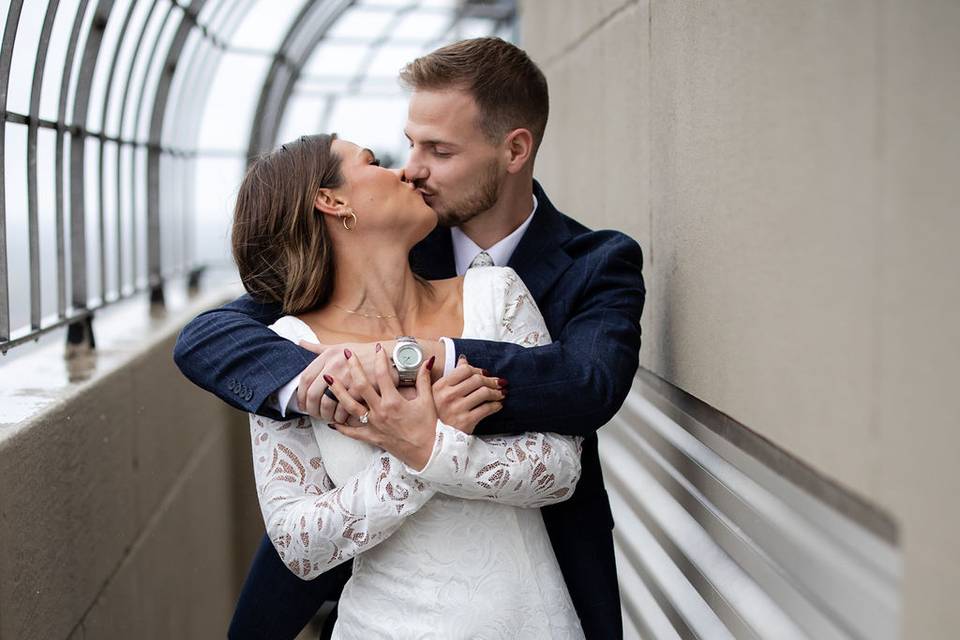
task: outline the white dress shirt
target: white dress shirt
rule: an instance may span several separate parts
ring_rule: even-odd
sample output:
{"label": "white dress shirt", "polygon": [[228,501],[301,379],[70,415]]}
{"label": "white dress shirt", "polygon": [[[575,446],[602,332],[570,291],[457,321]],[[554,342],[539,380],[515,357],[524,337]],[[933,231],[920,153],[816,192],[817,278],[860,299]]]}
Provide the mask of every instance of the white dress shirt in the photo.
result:
{"label": "white dress shirt", "polygon": [[[533,208],[522,224],[512,232],[485,250],[493,261],[493,266],[506,266],[530,224],[536,211],[538,204],[535,194],[533,200]],[[458,227],[452,227],[451,232],[456,270],[458,276],[465,274],[471,262],[483,249],[472,240]],[[299,384],[299,376],[296,376],[276,393],[269,398],[268,403],[285,417],[291,412],[300,413],[296,391]],[[456,352],[453,340],[442,336],[439,341],[445,346],[445,358],[444,375],[450,373],[456,364]]]}

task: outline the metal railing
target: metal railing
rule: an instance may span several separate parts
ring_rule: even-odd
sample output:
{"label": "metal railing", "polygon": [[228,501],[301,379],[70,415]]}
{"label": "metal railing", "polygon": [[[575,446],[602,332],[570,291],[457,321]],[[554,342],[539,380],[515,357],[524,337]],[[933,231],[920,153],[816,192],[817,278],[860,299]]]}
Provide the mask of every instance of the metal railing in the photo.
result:
{"label": "metal railing", "polygon": [[[242,156],[239,152],[197,151],[196,111],[232,29],[249,6],[250,0],[214,2],[201,20],[206,0],[194,0],[188,5],[171,0],[135,0],[118,9],[113,0],[78,0],[63,58],[52,60],[48,55],[61,1],[48,1],[37,41],[28,113],[18,113],[7,108],[11,67],[24,5],[23,0],[12,0],[8,8],[0,51],[0,108],[5,116],[0,132],[0,261],[0,353],[69,324],[68,341],[92,343],[91,316],[98,309],[148,289],[152,302],[163,303],[163,278],[195,269],[187,241],[178,264],[162,264],[160,248],[161,211],[188,211],[192,187],[192,163],[199,155]],[[6,164],[20,160],[6,156],[6,137],[13,126],[26,128],[26,200],[29,274],[29,327],[12,336],[7,242],[8,194]],[[38,136],[43,129],[55,133],[54,178],[55,190],[56,314],[42,317],[42,297],[38,178]],[[51,65],[63,65],[55,119],[40,118],[44,73]],[[112,50],[105,50],[104,37],[111,20],[119,26],[119,35],[111,42]],[[88,256],[87,235],[89,226],[96,230],[99,255]],[[90,296],[91,264],[97,264],[99,296]],[[94,96],[94,75],[99,63],[107,77]],[[115,202],[116,214],[111,229],[106,218],[107,200]],[[89,122],[93,100],[101,103],[98,122]],[[183,62],[187,71],[174,83],[177,67]],[[108,260],[108,236],[113,245],[112,270]],[[145,236],[146,256],[139,250],[140,238]],[[95,160],[88,155],[88,147],[97,146]],[[190,225],[180,220],[188,241]],[[146,190],[137,187],[145,175]]]}

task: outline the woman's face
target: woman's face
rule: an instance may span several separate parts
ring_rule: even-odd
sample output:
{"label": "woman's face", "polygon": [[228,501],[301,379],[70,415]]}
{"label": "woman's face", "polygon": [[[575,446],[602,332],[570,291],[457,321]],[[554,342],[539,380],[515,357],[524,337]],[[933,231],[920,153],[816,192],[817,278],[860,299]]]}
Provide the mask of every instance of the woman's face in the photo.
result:
{"label": "woman's face", "polygon": [[402,179],[402,170],[392,170],[381,167],[373,152],[348,141],[337,139],[332,142],[332,149],[341,159],[341,171],[346,183],[335,191],[357,214],[357,226],[367,230],[375,230],[395,234],[394,237],[407,237],[414,243],[425,237],[437,224],[437,215],[424,201],[423,197],[412,184]]}

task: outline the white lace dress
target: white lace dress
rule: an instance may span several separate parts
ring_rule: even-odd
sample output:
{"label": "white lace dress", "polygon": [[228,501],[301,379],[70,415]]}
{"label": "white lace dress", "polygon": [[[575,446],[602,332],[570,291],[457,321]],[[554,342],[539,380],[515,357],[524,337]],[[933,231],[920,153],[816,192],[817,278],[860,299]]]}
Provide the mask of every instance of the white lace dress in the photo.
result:
{"label": "white lace dress", "polygon": [[[542,432],[498,437],[472,437],[438,421],[433,453],[424,469],[416,472],[392,455],[304,418],[278,422],[251,414],[254,465],[259,498],[267,531],[285,564],[298,576],[307,580],[351,558],[355,558],[353,574],[341,595],[334,639],[409,638],[459,639],[464,638],[584,638],[561,574],[538,507],[561,501],[571,496],[580,474],[580,439]],[[520,278],[509,268],[488,267],[468,270],[463,287],[464,337],[505,341],[533,347],[551,341],[539,310]],[[292,340],[317,339],[305,323],[287,315],[271,326],[278,334]]]}

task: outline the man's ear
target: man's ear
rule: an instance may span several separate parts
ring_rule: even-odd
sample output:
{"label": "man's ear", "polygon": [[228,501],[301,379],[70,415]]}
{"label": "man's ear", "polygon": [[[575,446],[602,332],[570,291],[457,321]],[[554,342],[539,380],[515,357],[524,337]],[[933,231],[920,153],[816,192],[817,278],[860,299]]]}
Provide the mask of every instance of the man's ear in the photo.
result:
{"label": "man's ear", "polygon": [[532,158],[533,150],[534,146],[532,133],[527,129],[523,128],[512,130],[505,138],[505,149],[507,160],[506,171],[513,174],[520,172]]}
{"label": "man's ear", "polygon": [[327,214],[336,215],[340,215],[346,203],[343,199],[335,195],[331,189],[327,188],[320,188],[315,198],[314,205],[315,209]]}

